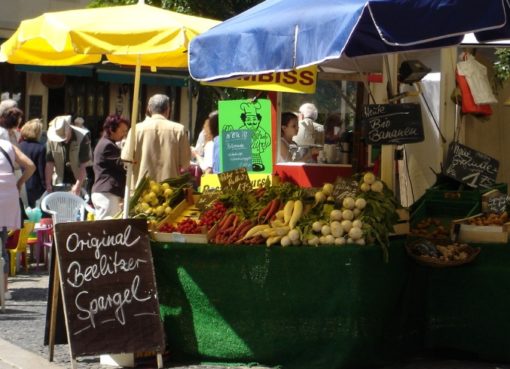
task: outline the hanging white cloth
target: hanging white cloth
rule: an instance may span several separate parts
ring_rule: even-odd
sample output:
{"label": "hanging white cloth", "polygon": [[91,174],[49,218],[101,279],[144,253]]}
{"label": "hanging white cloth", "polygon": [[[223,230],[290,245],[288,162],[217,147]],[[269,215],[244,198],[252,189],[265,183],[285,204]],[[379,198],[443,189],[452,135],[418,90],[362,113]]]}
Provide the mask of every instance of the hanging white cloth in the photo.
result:
{"label": "hanging white cloth", "polygon": [[498,102],[498,101],[493,93],[487,74],[487,68],[476,60],[474,56],[468,53],[464,53],[460,55],[463,60],[457,63],[457,70],[460,75],[465,76],[474,100],[476,104],[493,104]]}

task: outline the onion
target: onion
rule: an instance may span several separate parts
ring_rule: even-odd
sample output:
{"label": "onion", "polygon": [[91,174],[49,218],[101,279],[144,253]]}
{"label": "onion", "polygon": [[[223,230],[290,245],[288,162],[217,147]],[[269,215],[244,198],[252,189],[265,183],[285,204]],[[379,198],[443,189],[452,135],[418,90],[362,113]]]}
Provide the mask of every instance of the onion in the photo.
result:
{"label": "onion", "polygon": [[366,183],[370,185],[374,183],[376,180],[376,178],[374,174],[370,172],[368,172],[364,175],[363,179],[364,183]]}
{"label": "onion", "polygon": [[300,234],[298,230],[297,229],[293,229],[289,231],[288,235],[287,235],[290,240],[291,241],[293,242],[300,239]]}
{"label": "onion", "polygon": [[352,227],[362,228],[362,224],[363,225],[361,220],[354,220],[352,223]]}
{"label": "onion", "polygon": [[290,246],[292,242],[288,236],[285,236],[280,240],[281,246],[286,247],[286,246]]}
{"label": "onion", "polygon": [[377,192],[379,193],[383,191],[383,185],[381,181],[376,181],[370,186],[372,191]]}
{"label": "onion", "polygon": [[353,220],[354,216],[354,214],[352,210],[347,209],[342,212],[342,218],[345,220]]}
{"label": "onion", "polygon": [[333,184],[329,183],[325,183],[323,186],[322,191],[327,197],[333,193]]}
{"label": "onion", "polygon": [[356,244],[361,245],[365,245],[365,239],[363,238],[356,240]]}
{"label": "onion", "polygon": [[360,187],[361,191],[364,192],[368,192],[370,189],[370,185],[366,183],[362,183]]}
{"label": "onion", "polygon": [[346,242],[345,238],[341,237],[337,237],[336,239],[335,237],[334,244],[337,245],[344,245]]}
{"label": "onion", "polygon": [[321,229],[321,231],[322,235],[326,236],[331,234],[331,230],[329,225],[323,225]]}
{"label": "onion", "polygon": [[366,200],[362,198],[359,198],[355,200],[355,207],[360,210],[364,209],[366,206]]}
{"label": "onion", "polygon": [[360,239],[363,237],[363,233],[361,229],[357,227],[352,227],[349,232],[348,234],[349,238],[353,239],[355,241]]}
{"label": "onion", "polygon": [[334,244],[335,239],[336,238],[331,235],[328,235],[324,237],[325,239],[325,244],[331,245]]}
{"label": "onion", "polygon": [[347,209],[353,209],[355,206],[355,200],[351,197],[347,197],[343,199],[342,206]]}
{"label": "onion", "polygon": [[340,237],[343,235],[344,231],[344,230],[340,222],[336,221],[332,221],[330,225],[331,233],[334,237]]}
{"label": "onion", "polygon": [[322,226],[323,225],[322,222],[318,221],[317,221],[313,223],[312,226],[313,231],[317,232],[321,232]]}
{"label": "onion", "polygon": [[343,220],[341,223],[342,226],[345,232],[349,232],[352,227],[352,222],[349,220]]}
{"label": "onion", "polygon": [[333,210],[332,210],[330,214],[330,219],[334,221],[337,220],[342,220],[342,211],[337,209]]}

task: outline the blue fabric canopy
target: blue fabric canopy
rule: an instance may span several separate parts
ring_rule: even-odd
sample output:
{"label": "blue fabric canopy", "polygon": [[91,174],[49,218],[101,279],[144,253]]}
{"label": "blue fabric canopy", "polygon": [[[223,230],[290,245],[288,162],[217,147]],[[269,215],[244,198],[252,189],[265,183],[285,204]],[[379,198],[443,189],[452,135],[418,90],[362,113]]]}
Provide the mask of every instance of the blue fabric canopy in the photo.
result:
{"label": "blue fabric canopy", "polygon": [[510,37],[510,28],[507,24],[507,15],[510,10],[507,0],[268,0],[222,23],[193,39],[189,46],[189,67],[191,75],[196,80],[209,81],[246,75],[289,70],[345,57],[354,57],[448,46],[459,44],[464,34],[474,32],[479,40],[484,41]]}

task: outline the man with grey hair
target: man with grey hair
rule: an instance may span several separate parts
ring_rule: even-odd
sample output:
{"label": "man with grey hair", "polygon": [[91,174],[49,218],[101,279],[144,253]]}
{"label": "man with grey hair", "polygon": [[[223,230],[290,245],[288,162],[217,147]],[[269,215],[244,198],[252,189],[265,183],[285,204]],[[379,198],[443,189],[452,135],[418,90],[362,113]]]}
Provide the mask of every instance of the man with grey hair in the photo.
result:
{"label": "man with grey hair", "polygon": [[170,101],[168,96],[161,94],[156,94],[149,99],[147,109],[150,116],[136,126],[136,135],[134,148],[131,144],[131,131],[129,131],[125,144],[122,150],[121,158],[126,161],[133,160],[133,172],[131,188],[135,188],[145,173],[153,180],[158,182],[165,179],[178,176],[180,171],[189,167],[191,156],[191,150],[187,131],[182,124],[168,120],[170,113]]}
{"label": "man with grey hair", "polygon": [[17,101],[12,99],[5,99],[0,102],[0,116],[8,109],[15,107],[18,107]]}
{"label": "man with grey hair", "polygon": [[299,109],[299,118],[298,133],[293,139],[299,146],[322,145],[324,144],[324,129],[323,125],[315,122],[318,116],[318,111],[314,104],[310,103],[304,103]]}

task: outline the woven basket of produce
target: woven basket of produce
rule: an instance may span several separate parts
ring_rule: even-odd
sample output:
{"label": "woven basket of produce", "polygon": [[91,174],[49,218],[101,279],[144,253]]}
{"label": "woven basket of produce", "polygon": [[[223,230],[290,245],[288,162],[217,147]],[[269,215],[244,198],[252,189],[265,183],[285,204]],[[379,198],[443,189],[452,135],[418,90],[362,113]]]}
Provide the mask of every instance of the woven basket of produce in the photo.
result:
{"label": "woven basket of produce", "polygon": [[452,243],[441,245],[437,245],[429,240],[420,238],[409,241],[406,245],[406,250],[408,255],[419,264],[430,267],[440,268],[464,265],[473,261],[480,252],[480,248],[475,248],[466,244]]}

